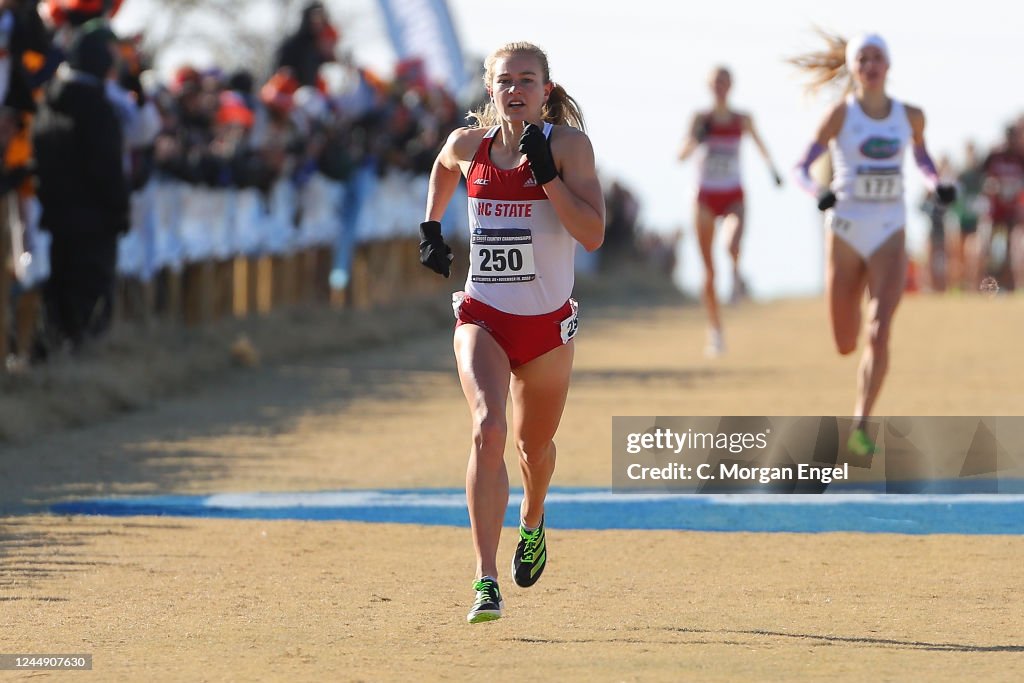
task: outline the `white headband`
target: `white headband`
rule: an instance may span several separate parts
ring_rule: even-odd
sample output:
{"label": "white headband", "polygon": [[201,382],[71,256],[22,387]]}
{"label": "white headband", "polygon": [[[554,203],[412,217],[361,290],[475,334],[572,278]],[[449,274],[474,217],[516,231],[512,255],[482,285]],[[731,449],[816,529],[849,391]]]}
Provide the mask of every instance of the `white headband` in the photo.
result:
{"label": "white headband", "polygon": [[855,70],[856,60],[857,56],[864,47],[871,46],[876,47],[882,52],[887,64],[891,64],[890,55],[885,41],[880,35],[873,33],[861,34],[848,41],[846,47],[846,64],[848,71],[852,74]]}

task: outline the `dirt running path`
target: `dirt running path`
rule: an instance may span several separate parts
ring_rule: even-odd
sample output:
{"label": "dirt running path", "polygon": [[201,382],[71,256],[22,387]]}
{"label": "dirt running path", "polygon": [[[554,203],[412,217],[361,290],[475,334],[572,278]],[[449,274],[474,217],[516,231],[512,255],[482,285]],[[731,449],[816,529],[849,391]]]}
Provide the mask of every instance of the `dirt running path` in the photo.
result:
{"label": "dirt running path", "polygon": [[[504,585],[509,615],[500,622],[470,628],[463,619],[471,595],[472,549],[466,529],[329,522],[285,522],[167,518],[67,518],[44,513],[53,501],[100,495],[461,486],[469,425],[454,372],[448,333],[437,333],[412,343],[222,375],[216,385],[111,422],[5,447],[0,465],[0,615],[1,653],[93,653],[95,680],[463,680],[471,677],[610,680],[1017,680],[1023,667],[1024,538],[842,534],[745,534],[551,531],[552,563],[542,582],[529,592]],[[702,358],[703,320],[697,308],[584,307],[573,389],[560,433],[557,485],[609,485],[611,415],[846,415],[852,406],[856,358],[838,358],[831,349],[821,300],[751,305],[727,311],[729,355],[713,362]],[[1024,297],[993,299],[909,298],[897,318],[892,370],[877,413],[895,415],[1024,415],[1024,366],[1018,342],[1024,329]],[[0,672],[0,678],[30,678],[31,672]],[[502,554],[510,557],[512,534],[504,534]]]}

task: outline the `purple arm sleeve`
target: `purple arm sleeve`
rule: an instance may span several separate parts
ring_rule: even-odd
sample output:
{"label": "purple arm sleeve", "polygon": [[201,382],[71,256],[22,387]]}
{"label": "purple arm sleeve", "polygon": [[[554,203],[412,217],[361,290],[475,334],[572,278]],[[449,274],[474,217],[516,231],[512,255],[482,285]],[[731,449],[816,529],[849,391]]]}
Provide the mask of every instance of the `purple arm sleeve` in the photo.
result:
{"label": "purple arm sleeve", "polygon": [[810,168],[814,161],[820,157],[825,151],[826,147],[816,141],[809,146],[804,156],[793,169],[793,176],[797,185],[816,198],[823,192],[823,188],[810,177]]}
{"label": "purple arm sleeve", "polygon": [[923,145],[914,145],[914,157],[918,167],[922,173],[929,191],[934,191],[939,183],[938,173],[933,161]]}

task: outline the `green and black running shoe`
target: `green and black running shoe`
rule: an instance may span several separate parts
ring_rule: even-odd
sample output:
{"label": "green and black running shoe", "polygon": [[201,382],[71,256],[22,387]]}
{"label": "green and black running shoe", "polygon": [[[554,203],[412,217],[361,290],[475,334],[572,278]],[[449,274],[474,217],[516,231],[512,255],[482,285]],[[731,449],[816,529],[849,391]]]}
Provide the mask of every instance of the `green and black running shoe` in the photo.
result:
{"label": "green and black running shoe", "polygon": [[848,451],[853,454],[858,456],[865,457],[873,455],[876,450],[876,446],[863,428],[857,428],[851,434],[848,440],[847,445]]}
{"label": "green and black running shoe", "polygon": [[484,577],[474,582],[476,594],[475,602],[467,617],[468,623],[478,623],[496,620],[501,617],[504,603],[496,580],[490,577]]}
{"label": "green and black running shoe", "polygon": [[515,583],[521,587],[530,587],[539,579],[546,565],[547,553],[543,516],[537,529],[528,533],[521,525],[519,529],[520,540],[517,546],[512,565],[512,572]]}

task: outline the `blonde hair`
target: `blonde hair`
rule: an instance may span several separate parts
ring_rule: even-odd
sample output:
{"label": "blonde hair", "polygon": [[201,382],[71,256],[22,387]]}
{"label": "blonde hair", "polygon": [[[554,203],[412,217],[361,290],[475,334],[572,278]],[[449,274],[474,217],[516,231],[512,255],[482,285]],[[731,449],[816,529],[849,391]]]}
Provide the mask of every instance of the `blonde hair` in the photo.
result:
{"label": "blonde hair", "polygon": [[[552,82],[553,88],[542,108],[541,117],[543,121],[559,125],[568,125],[583,131],[585,127],[582,112],[577,102],[558,84]],[[543,84],[551,82],[547,54],[537,46],[528,42],[511,42],[498,48],[485,60],[483,80],[488,89],[494,76],[494,69],[498,60],[516,55],[529,55],[535,57],[541,65]],[[467,113],[467,117],[472,120],[474,127],[487,127],[500,124],[500,119],[493,102],[489,101],[482,106]]]}
{"label": "blonde hair", "polygon": [[825,47],[821,50],[810,52],[787,59],[786,61],[809,75],[805,87],[809,94],[815,94],[827,86],[841,85],[848,92],[853,86],[852,75],[847,67],[846,50],[848,41],[845,37],[814,27],[815,32],[825,41]]}

